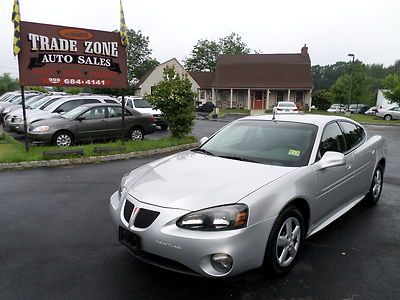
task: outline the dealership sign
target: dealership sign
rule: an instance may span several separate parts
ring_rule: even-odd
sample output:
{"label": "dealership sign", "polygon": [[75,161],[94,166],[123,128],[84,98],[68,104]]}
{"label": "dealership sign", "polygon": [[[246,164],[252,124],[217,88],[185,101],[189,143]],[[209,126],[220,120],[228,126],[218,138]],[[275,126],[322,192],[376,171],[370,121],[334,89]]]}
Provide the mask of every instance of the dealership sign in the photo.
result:
{"label": "dealership sign", "polygon": [[20,21],[22,46],[19,55],[19,61],[20,81],[22,86],[71,86],[105,88],[127,88],[127,66],[126,49],[121,43],[119,33],[73,28]]}

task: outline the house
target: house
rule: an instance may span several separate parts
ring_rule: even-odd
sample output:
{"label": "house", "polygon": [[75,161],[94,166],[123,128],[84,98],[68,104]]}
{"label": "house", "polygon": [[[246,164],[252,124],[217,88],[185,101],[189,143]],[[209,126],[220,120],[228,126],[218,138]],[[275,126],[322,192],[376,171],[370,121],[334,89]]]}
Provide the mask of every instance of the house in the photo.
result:
{"label": "house", "polygon": [[383,93],[385,91],[380,89],[377,94],[376,106],[377,108],[388,109],[392,108],[397,106],[396,103],[390,103],[388,99],[387,100]]}
{"label": "house", "polygon": [[192,90],[198,94],[198,101],[204,103],[211,100],[218,108],[245,108],[253,110],[262,110],[271,109],[280,101],[293,101],[300,107],[311,107],[311,96],[313,85],[310,59],[307,46],[303,46],[300,53],[286,54],[252,54],[230,55],[221,55],[218,59],[215,72],[186,72],[181,64],[175,58],[161,64],[144,75],[138,83],[138,95],[150,94],[152,86],[161,81],[163,68],[167,65],[174,66],[179,74],[186,74],[192,83]]}
{"label": "house", "polygon": [[289,54],[258,54],[236,55],[222,55],[218,60],[211,91],[213,101],[217,107],[229,107],[246,108],[254,110],[260,110],[271,109],[280,101],[292,101],[300,106],[311,107],[311,95],[313,87],[310,59],[306,45],[301,49],[301,53]]}
{"label": "house", "polygon": [[183,75],[187,75],[189,80],[192,84],[192,91],[197,93],[200,88],[198,84],[189,74],[183,67],[175,57],[165,62],[146,72],[142,77],[138,83],[136,84],[135,93],[136,96],[143,96],[147,94],[151,94],[152,91],[155,85],[159,83],[163,78],[163,71],[166,66],[173,67],[177,73]]}

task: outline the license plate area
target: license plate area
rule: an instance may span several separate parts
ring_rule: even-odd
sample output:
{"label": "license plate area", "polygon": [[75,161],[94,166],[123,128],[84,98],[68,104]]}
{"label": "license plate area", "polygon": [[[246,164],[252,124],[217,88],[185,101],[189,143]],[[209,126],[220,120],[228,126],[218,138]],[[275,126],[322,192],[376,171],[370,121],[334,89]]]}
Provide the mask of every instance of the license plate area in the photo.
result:
{"label": "license plate area", "polygon": [[140,255],[141,253],[141,248],[140,237],[137,235],[122,227],[119,227],[119,241],[129,249],[136,255]]}

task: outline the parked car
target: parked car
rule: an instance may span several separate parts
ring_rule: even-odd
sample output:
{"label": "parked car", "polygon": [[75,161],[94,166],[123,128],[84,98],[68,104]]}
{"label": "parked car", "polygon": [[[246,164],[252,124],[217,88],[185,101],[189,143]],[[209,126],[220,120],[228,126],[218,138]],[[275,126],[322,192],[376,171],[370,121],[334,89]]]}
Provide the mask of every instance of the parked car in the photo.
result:
{"label": "parked car", "polygon": [[378,108],[374,106],[374,107],[369,108],[364,114],[367,115],[376,115],[377,111],[378,113]]}
{"label": "parked car", "polygon": [[377,113],[376,114],[377,117],[380,117],[387,121],[389,121],[395,119],[400,119],[400,107],[393,107],[389,109],[379,109]]}
{"label": "parked car", "polygon": [[[31,103],[27,104],[26,109],[27,110],[31,110],[33,111],[26,114],[32,114],[36,113],[41,112],[48,106],[59,99],[63,97],[58,95],[54,96],[52,95],[48,95],[33,103]],[[16,121],[22,120],[23,116],[23,114],[22,105],[17,106],[19,107],[14,106],[14,109],[4,116],[4,123],[5,127],[9,127]]]}
{"label": "parked car", "polygon": [[[130,107],[142,113],[145,113],[152,114],[155,120],[155,124],[161,128],[161,129],[165,130],[168,128],[168,124],[162,117],[162,113],[160,110],[153,108],[153,106],[146,100],[141,97],[135,96],[125,96],[126,106]],[[123,98],[119,97],[118,96],[118,101],[121,102]]]}
{"label": "parked car", "polygon": [[326,111],[328,112],[333,113],[339,113],[344,111],[344,106],[341,104],[332,104],[330,108]]}
{"label": "parked car", "polygon": [[[138,168],[123,177],[119,190],[112,195],[110,201],[110,212],[121,243],[140,259],[171,270],[218,278],[232,276],[264,265],[271,272],[279,274],[287,272],[293,267],[305,239],[318,232],[364,199],[365,203],[376,204],[380,198],[386,161],[386,147],[384,138],[380,136],[370,137],[361,125],[347,118],[309,114],[305,115],[277,115],[274,119],[269,115],[247,117],[228,124],[209,139],[202,138],[200,147],[154,161]],[[199,188],[198,178],[207,178]]]}
{"label": "parked car", "polygon": [[273,110],[275,113],[276,114],[289,114],[298,113],[298,109],[295,103],[294,102],[286,101],[280,101],[282,102],[278,102],[278,103],[273,109]]}
{"label": "parked car", "polygon": [[213,102],[209,101],[207,101],[207,102],[198,107],[196,110],[198,112],[209,114],[214,110],[216,106],[215,106]]}
{"label": "parked car", "polygon": [[[17,93],[13,95],[8,99],[6,101],[0,102],[0,121],[4,121],[2,120],[4,119],[3,112],[7,107],[17,105],[22,104],[22,97],[20,93]],[[40,93],[25,93],[25,101],[29,100],[29,99],[38,95]]]}
{"label": "parked car", "polygon": [[[115,99],[105,96],[72,96],[68,97],[62,97],[47,106],[42,110],[32,110],[26,111],[27,117],[27,125],[31,124],[41,120],[54,118],[71,110],[77,107],[85,104],[96,103],[111,103],[115,104],[118,103]],[[22,116],[18,118],[12,119],[8,126],[11,130],[16,132],[23,133],[24,131],[23,120]]]}
{"label": "parked car", "polygon": [[117,104],[100,103],[102,104],[92,104],[82,105],[56,118],[42,120],[31,124],[28,128],[28,137],[37,143],[52,144],[62,147],[68,147],[79,141],[117,138],[122,136],[127,137],[133,140],[143,140],[144,135],[153,133],[156,129],[153,116],[150,114],[143,114],[129,108],[125,108],[125,129],[122,133],[122,106]]}
{"label": "parked car", "polygon": [[367,105],[363,104],[350,104],[348,111],[353,114],[354,113],[358,113],[363,114],[370,108]]}
{"label": "parked car", "polygon": [[[17,110],[22,108],[22,104],[14,104],[16,105],[11,105],[6,107],[1,114],[1,120],[4,120],[4,117],[12,111]],[[47,96],[46,94],[39,94],[32,97],[25,101],[25,105],[26,109],[29,105],[31,105]]]}

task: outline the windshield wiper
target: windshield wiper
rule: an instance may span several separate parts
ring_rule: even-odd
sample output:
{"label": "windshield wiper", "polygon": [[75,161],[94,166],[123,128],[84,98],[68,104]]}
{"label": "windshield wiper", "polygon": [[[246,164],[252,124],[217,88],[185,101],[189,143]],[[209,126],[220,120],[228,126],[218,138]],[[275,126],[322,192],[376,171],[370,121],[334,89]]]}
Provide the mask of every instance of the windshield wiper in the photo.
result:
{"label": "windshield wiper", "polygon": [[214,156],[216,155],[211,152],[207,150],[200,148],[195,148],[191,150],[191,151],[203,153],[207,155]]}
{"label": "windshield wiper", "polygon": [[242,161],[249,162],[260,163],[257,161],[253,160],[240,156],[236,156],[224,155],[220,155],[222,156],[217,156],[219,157],[229,159],[237,160]]}

